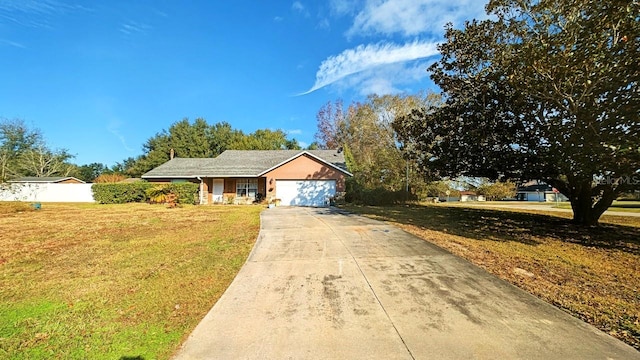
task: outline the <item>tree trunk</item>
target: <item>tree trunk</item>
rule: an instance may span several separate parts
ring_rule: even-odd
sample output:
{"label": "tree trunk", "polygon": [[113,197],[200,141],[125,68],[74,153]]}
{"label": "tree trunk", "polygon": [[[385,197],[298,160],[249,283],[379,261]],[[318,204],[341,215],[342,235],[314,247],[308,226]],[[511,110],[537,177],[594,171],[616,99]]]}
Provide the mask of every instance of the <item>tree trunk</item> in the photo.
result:
{"label": "tree trunk", "polygon": [[[580,225],[589,226],[597,226],[601,216],[611,205],[616,196],[611,185],[593,189],[590,183],[584,183],[577,187],[576,188],[576,194],[573,194],[570,198],[571,205],[573,210],[573,222]],[[593,195],[597,195],[598,199],[597,202],[593,203]],[[598,194],[593,194],[595,190]]]}

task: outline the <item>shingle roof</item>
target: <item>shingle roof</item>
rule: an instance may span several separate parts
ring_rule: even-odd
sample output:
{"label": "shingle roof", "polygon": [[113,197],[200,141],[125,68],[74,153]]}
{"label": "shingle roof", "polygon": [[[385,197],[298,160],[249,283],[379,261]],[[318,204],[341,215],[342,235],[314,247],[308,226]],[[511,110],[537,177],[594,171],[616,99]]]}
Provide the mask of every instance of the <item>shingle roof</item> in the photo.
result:
{"label": "shingle roof", "polygon": [[194,178],[198,176],[203,177],[256,177],[273,168],[304,153],[307,153],[347,173],[344,154],[336,150],[227,150],[215,158],[175,158],[145,173],[141,178]]}
{"label": "shingle roof", "polygon": [[553,189],[550,185],[546,184],[533,184],[535,185],[523,186],[518,188],[517,191],[520,192],[531,192],[540,191],[544,192],[545,191],[549,192]]}
{"label": "shingle roof", "polygon": [[67,180],[72,179],[82,183],[84,183],[85,182],[74,177],[71,177],[67,176],[65,177],[25,177],[19,178],[15,180],[10,181],[10,182],[21,183],[27,182],[32,183],[56,183]]}

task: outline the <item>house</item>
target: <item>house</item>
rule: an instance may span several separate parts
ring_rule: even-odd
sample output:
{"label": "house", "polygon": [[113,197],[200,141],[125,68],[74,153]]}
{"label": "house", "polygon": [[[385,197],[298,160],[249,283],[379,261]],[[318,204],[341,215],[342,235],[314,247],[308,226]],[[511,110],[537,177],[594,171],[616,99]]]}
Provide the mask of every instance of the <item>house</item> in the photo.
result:
{"label": "house", "polygon": [[0,187],[0,201],[19,201],[42,202],[94,202],[91,186],[83,181],[73,177],[23,177],[9,182],[8,186],[4,186]]}
{"label": "house", "polygon": [[328,205],[331,198],[345,191],[345,179],[352,175],[346,168],[344,156],[341,150],[227,150],[215,158],[174,158],[142,175],[142,179],[155,183],[191,182],[200,184],[200,204],[225,203],[250,203],[262,199],[279,201],[281,205],[318,206]]}
{"label": "house", "polygon": [[68,177],[24,177],[14,180],[8,182],[13,183],[19,183],[40,184],[84,184],[85,182],[79,179],[72,177],[66,176]]}
{"label": "house", "polygon": [[460,201],[463,202],[484,201],[485,201],[485,199],[484,195],[479,195],[476,193],[472,191],[461,191],[460,194]]}
{"label": "house", "polygon": [[530,182],[518,188],[516,195],[516,200],[521,201],[553,202],[556,201],[568,201],[567,197],[561,194],[555,189],[551,186],[545,183],[539,182]]}
{"label": "house", "polygon": [[439,202],[466,202],[485,201],[484,195],[479,195],[472,191],[460,191],[458,196],[451,196],[447,195],[445,196],[441,195],[438,199]]}

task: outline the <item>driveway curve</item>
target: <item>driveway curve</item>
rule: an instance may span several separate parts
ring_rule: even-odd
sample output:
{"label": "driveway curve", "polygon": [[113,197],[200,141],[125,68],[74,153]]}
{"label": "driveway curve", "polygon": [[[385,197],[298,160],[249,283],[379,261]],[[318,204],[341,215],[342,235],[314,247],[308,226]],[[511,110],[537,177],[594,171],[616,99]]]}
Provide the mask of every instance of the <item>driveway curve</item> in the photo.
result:
{"label": "driveway curve", "polygon": [[277,207],[262,212],[260,235],[249,258],[231,285],[186,341],[174,358],[180,360],[213,359],[553,359],[640,359],[640,352],[558,309],[499,279],[472,264],[391,225],[332,209]]}

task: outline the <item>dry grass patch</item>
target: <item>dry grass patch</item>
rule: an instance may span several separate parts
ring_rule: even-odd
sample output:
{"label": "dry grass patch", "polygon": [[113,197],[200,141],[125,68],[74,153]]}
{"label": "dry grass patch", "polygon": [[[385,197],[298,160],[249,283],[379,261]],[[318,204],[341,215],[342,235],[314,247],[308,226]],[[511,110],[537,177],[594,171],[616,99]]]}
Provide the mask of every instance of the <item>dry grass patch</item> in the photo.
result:
{"label": "dry grass patch", "polygon": [[35,209],[29,203],[23,202],[13,201],[11,202],[0,202],[0,215],[4,215],[25,212],[32,211]]}
{"label": "dry grass patch", "polygon": [[117,359],[123,357],[152,359],[169,357],[226,289],[250,252],[259,231],[259,207],[207,207],[187,206],[172,210],[160,205],[135,204],[121,205],[44,204],[39,211],[5,213],[0,219],[0,358]]}
{"label": "dry grass patch", "polygon": [[569,223],[566,218],[572,215],[558,212],[532,212],[525,210],[492,210],[431,205],[387,208],[371,207],[347,207],[352,211],[381,220],[393,222],[405,230],[433,243],[482,267],[490,272],[567,311],[640,350],[640,217],[604,217],[602,226],[598,228],[580,228]]}

